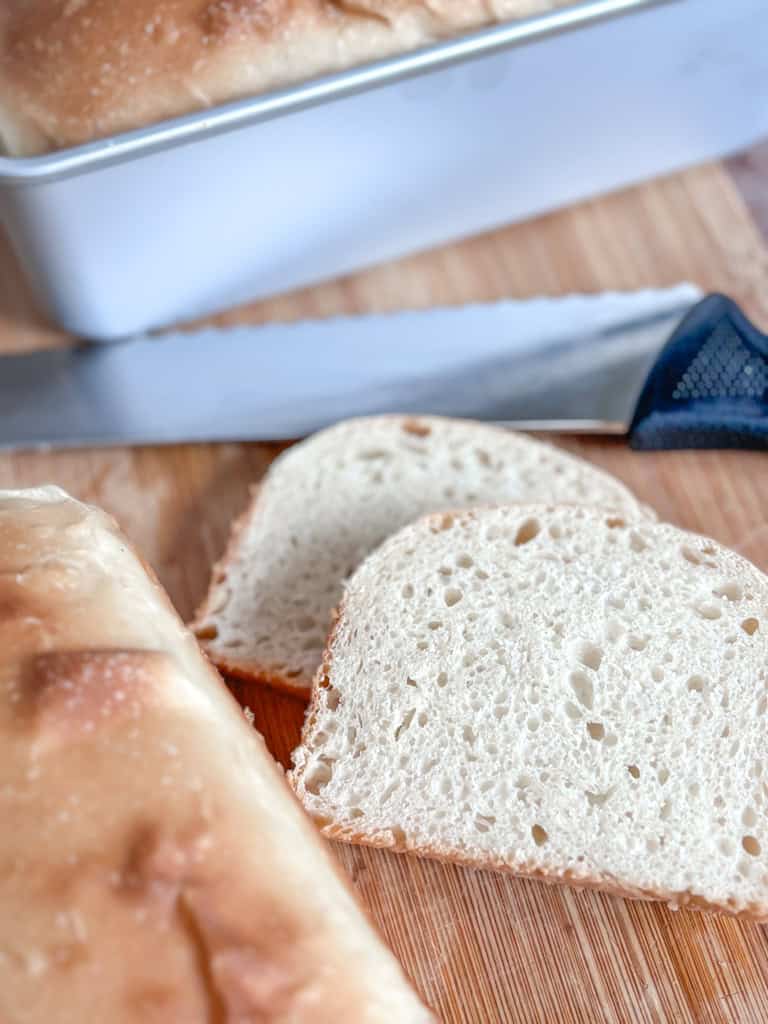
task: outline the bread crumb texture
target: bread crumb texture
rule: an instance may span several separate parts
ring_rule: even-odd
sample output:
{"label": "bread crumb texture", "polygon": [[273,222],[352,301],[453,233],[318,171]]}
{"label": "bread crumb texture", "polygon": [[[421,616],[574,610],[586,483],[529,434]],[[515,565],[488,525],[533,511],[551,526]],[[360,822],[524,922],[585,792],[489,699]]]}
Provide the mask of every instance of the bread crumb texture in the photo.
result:
{"label": "bread crumb texture", "polygon": [[274,462],[246,515],[236,524],[229,550],[215,572],[208,596],[194,629],[215,662],[225,670],[307,692],[318,665],[343,584],[367,554],[394,532],[425,513],[478,505],[546,501],[598,505],[613,509],[633,521],[651,516],[620,481],[586,462],[548,444],[489,425],[434,417],[410,418],[385,416],[345,421],[288,450]]}
{"label": "bread crumb texture", "polygon": [[636,522],[588,508],[531,506],[434,515],[402,530],[370,556],[349,581],[339,621],[324,658],[292,778],[301,799],[329,835],[624,892],[766,917],[768,913],[768,741],[768,579],[748,561],[713,542],[666,524]]}

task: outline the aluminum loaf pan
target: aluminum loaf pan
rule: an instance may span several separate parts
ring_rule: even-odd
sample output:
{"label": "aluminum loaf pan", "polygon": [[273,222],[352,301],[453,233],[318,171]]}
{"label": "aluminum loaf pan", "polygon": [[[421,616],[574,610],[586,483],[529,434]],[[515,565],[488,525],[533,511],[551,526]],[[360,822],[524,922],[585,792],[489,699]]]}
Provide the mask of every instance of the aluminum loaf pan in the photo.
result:
{"label": "aluminum loaf pan", "polygon": [[406,55],[66,151],[29,159],[0,158],[0,214],[18,255],[48,311],[66,329],[87,338],[112,339],[286,290],[524,217],[742,147],[768,131],[768,23],[761,0],[596,0],[516,23],[498,26]]}

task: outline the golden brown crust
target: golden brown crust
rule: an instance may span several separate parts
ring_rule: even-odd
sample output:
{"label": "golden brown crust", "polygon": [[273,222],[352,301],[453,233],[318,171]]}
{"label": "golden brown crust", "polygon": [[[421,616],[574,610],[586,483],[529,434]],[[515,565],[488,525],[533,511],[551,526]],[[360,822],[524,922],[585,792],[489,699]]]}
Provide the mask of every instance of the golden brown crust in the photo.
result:
{"label": "golden brown crust", "polygon": [[306,703],[311,693],[311,685],[296,685],[296,679],[289,679],[277,672],[264,667],[259,664],[246,659],[239,661],[235,660],[224,654],[219,654],[214,651],[208,650],[208,655],[221,673],[235,680],[267,686],[281,693]]}
{"label": "golden brown crust", "polygon": [[492,8],[483,0],[5,0],[0,7],[0,135],[10,152],[21,155],[77,144],[408,49],[501,18],[528,15],[567,0],[503,0]]}
{"label": "golden brown crust", "polygon": [[140,562],[109,518],[54,489],[0,494],[0,1000],[2,1024],[75,1024],[87,1019],[122,1024],[169,1021],[288,1022],[430,1020],[405,983],[393,959],[375,937],[264,746]]}

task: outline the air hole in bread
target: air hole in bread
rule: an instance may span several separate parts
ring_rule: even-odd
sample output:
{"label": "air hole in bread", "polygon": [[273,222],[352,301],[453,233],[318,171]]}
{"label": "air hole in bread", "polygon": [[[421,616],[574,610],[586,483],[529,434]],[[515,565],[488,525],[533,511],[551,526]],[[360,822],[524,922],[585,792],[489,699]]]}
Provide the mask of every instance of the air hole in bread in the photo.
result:
{"label": "air hole in bread", "polygon": [[659,814],[661,820],[667,820],[671,813],[671,803],[669,800],[666,800],[662,803]]}
{"label": "air hole in bread", "polygon": [[440,517],[436,524],[432,529],[432,532],[438,533],[444,531],[450,530],[454,525],[455,521],[453,516],[446,513]]}
{"label": "air hole in bread", "polygon": [[443,624],[440,620],[433,620],[427,624],[429,629],[434,631],[440,629]]}
{"label": "air hole in bread", "polygon": [[474,731],[471,726],[465,725],[462,731],[462,735],[464,742],[471,746],[475,743],[476,739],[476,735]]}
{"label": "air hole in bread", "polygon": [[441,566],[438,570],[438,574],[445,576],[451,576],[453,573],[453,568],[449,566]]}
{"label": "air hole in bread", "polygon": [[741,628],[747,635],[752,636],[757,632],[760,624],[758,618],[751,617],[744,620],[741,624]]}
{"label": "air hole in bread", "polygon": [[447,675],[443,670],[438,674],[436,682],[438,687],[442,688],[446,686],[448,681]]}
{"label": "air hole in bread", "polygon": [[704,559],[700,553],[688,545],[683,545],[680,550],[682,557],[692,565],[699,566],[703,564]]}
{"label": "air hole in bread", "polygon": [[586,727],[590,738],[596,741],[602,741],[605,735],[605,728],[601,723],[595,722],[588,722]]}
{"label": "air hole in bread", "polygon": [[571,673],[569,680],[572,690],[579,701],[586,709],[592,709],[593,705],[594,694],[592,681],[585,672],[580,671],[576,671]]}
{"label": "air hole in bread", "polygon": [[728,838],[725,837],[720,839],[718,846],[721,853],[726,856],[732,856],[735,852],[735,847],[732,841]]}
{"label": "air hole in bread", "polygon": [[627,642],[629,648],[635,651],[640,652],[644,651],[647,646],[647,638],[635,635],[629,635]]}
{"label": "air hole in bread", "polygon": [[491,458],[488,452],[482,449],[475,449],[475,455],[479,463],[484,466],[489,467],[491,464]]}
{"label": "air hole in bread", "polygon": [[424,727],[427,724],[428,718],[427,714],[423,711],[418,714],[417,719],[417,723],[420,727]]}
{"label": "air hole in bread", "polygon": [[623,518],[619,517],[610,517],[606,519],[606,525],[609,529],[613,529],[622,528],[626,526],[626,522]]}
{"label": "air hole in bread", "polygon": [[743,599],[743,591],[741,585],[737,582],[733,581],[729,581],[722,584],[713,591],[716,596],[724,598],[731,602],[737,602]]}
{"label": "air hole in bread", "polygon": [[610,620],[606,623],[604,631],[606,640],[610,643],[615,643],[620,639],[624,632],[623,626],[615,620]]}
{"label": "air hole in bread", "polygon": [[499,720],[503,719],[509,712],[509,707],[507,706],[496,705],[494,708],[494,716]]}
{"label": "air hole in bread", "polygon": [[463,592],[458,588],[453,587],[449,588],[446,588],[443,595],[445,603],[447,607],[453,607],[461,601],[463,597]]}
{"label": "air hole in bread", "polygon": [[544,828],[536,822],[531,829],[532,836],[536,845],[540,847],[546,844],[548,840],[548,834]]}
{"label": "air hole in bread", "polygon": [[325,704],[329,710],[334,711],[338,708],[340,701],[340,695],[339,691],[330,685],[326,685],[325,690]]}
{"label": "air hole in bread", "polygon": [[394,731],[394,738],[399,739],[403,732],[405,732],[410,726],[414,719],[417,709],[413,708],[405,713],[401,722]]}
{"label": "air hole in bread", "polygon": [[687,681],[687,688],[689,692],[703,693],[706,685],[705,681],[700,675],[692,675]]}
{"label": "air hole in bread", "polygon": [[582,717],[582,713],[578,707],[570,701],[567,701],[564,706],[566,715],[571,719],[578,722]]}
{"label": "air hole in bread", "polygon": [[195,632],[196,637],[201,640],[214,640],[218,638],[219,634],[218,628],[215,625],[211,624],[209,625],[204,625],[196,629]]}
{"label": "air hole in bread", "polygon": [[579,661],[588,668],[598,672],[603,658],[603,652],[601,648],[591,643],[586,642],[577,649],[576,655]]}
{"label": "air hole in bread", "polygon": [[632,531],[630,535],[630,548],[635,552],[640,553],[647,549],[648,545],[642,536],[636,531]]}
{"label": "air hole in bread", "polygon": [[404,599],[410,600],[414,595],[414,588],[412,584],[406,583],[402,588],[401,593]]}
{"label": "air hole in bread", "polygon": [[721,617],[722,613],[721,609],[716,605],[704,602],[696,606],[697,613],[704,619],[713,621],[718,619]]}
{"label": "air hole in bread", "polygon": [[487,833],[492,826],[496,824],[496,818],[492,816],[477,814],[474,820],[474,826],[477,831],[481,833]]}
{"label": "air hole in bread", "polygon": [[640,778],[640,771],[637,765],[629,765],[627,770],[632,777],[636,780]]}
{"label": "air hole in bread", "polygon": [[757,817],[756,813],[752,807],[748,805],[743,812],[742,817],[742,823],[747,827],[754,827],[757,821]]}
{"label": "air hole in bread", "polygon": [[521,546],[530,542],[536,538],[540,532],[541,526],[538,520],[534,518],[529,518],[520,525],[515,535],[514,542],[515,546]]}
{"label": "air hole in bread", "polygon": [[327,758],[321,758],[314,763],[306,774],[304,780],[304,786],[307,791],[314,795],[318,795],[321,789],[331,781],[334,761]]}
{"label": "air hole in bread", "polygon": [[534,732],[538,730],[540,724],[539,719],[534,717],[530,717],[527,721],[527,726],[528,730]]}
{"label": "air hole in bread", "polygon": [[654,682],[661,683],[664,679],[664,670],[659,666],[654,666],[651,671],[651,676]]}
{"label": "air hole in bread", "polygon": [[590,807],[600,807],[606,804],[613,794],[615,787],[612,787],[603,792],[597,792],[585,791],[585,796]]}
{"label": "air hole in bread", "polygon": [[669,774],[668,768],[662,767],[658,769],[657,777],[660,785],[664,785],[668,781],[670,772]]}
{"label": "air hole in bread", "polygon": [[456,558],[456,563],[458,567],[463,569],[467,569],[471,568],[474,564],[473,558],[467,554],[462,554]]}

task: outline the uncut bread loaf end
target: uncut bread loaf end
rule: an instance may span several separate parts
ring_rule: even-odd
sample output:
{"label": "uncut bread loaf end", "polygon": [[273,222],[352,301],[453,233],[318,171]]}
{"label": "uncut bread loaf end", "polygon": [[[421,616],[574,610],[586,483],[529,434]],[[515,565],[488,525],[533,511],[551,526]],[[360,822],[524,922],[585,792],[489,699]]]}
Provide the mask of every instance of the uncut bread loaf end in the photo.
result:
{"label": "uncut bread loaf end", "polygon": [[268,1022],[278,1024],[429,1022],[433,1019],[411,990],[397,964],[375,934],[263,744],[172,609],[163,592],[107,516],[72,499],[56,488],[0,493],[0,1019],[5,1024],[172,1024]]}

